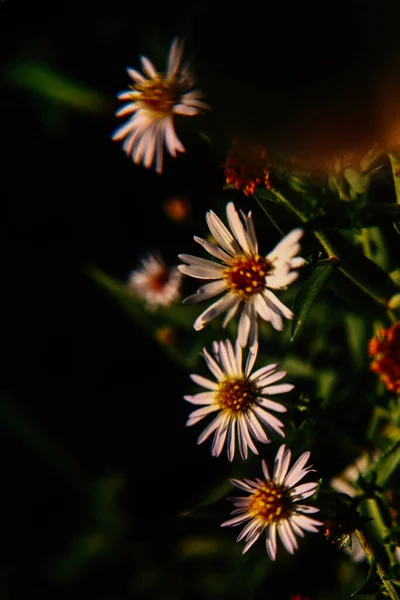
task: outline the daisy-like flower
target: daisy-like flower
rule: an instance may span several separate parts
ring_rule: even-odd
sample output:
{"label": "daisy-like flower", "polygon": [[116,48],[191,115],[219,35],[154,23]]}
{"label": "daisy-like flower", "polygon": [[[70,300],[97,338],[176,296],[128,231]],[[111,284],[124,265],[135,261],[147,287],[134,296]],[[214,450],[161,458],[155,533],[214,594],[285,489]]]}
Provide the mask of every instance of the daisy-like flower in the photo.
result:
{"label": "daisy-like flower", "polygon": [[300,249],[299,240],[303,234],[303,230],[298,228],[293,230],[280,241],[271,252],[264,257],[260,255],[251,212],[246,215],[238,212],[231,201],[226,208],[227,217],[231,232],[213,211],[209,211],[206,215],[207,224],[217,244],[195,236],[194,240],[202,246],[210,254],[221,262],[216,262],[186,254],[178,255],[185,264],[178,267],[182,273],[196,278],[214,280],[197,289],[197,293],[186,298],[184,303],[193,303],[208,299],[223,293],[224,295],[203,312],[194,323],[194,330],[201,330],[210,320],[227,311],[222,327],[227,326],[241,304],[242,308],[238,329],[239,344],[243,347],[249,342],[252,348],[258,341],[258,317],[270,322],[275,329],[280,331],[284,328],[282,318],[293,319],[293,312],[283,304],[271,290],[286,289],[299,275],[294,269],[302,266],[306,260],[296,255]]}
{"label": "daisy-like flower", "polygon": [[222,527],[240,525],[248,521],[236,541],[246,540],[242,553],[247,552],[265,530],[266,534],[266,550],[271,560],[275,560],[277,549],[277,532],[285,548],[292,555],[298,548],[297,536],[304,537],[304,531],[318,532],[317,527],[324,524],[306,515],[318,512],[318,508],[300,503],[314,494],[319,484],[313,482],[297,485],[302,478],[315,469],[311,466],[305,467],[311,452],[304,452],[288,472],[291,459],[291,451],[283,444],[279,449],[276,455],[272,479],[269,473],[266,462],[262,460],[263,479],[258,478],[254,480],[247,479],[243,481],[232,479],[232,484],[250,494],[246,496],[232,498],[235,508],[232,513],[235,517],[221,524]]}
{"label": "daisy-like flower", "polygon": [[147,57],[141,56],[143,74],[132,68],[127,68],[127,72],[134,83],[129,90],[123,92],[118,95],[119,99],[128,102],[116,112],[116,116],[121,117],[131,115],[128,121],[113,133],[112,140],[119,141],[124,139],[123,148],[127,155],[132,157],[133,161],[137,164],[143,163],[146,168],[150,168],[154,164],[157,172],[162,173],[164,143],[171,156],[176,157],[178,151],[184,153],[185,149],[175,132],[174,125],[174,114],[193,116],[198,114],[200,110],[209,107],[200,99],[204,96],[200,91],[192,89],[195,83],[187,65],[182,67],[183,44],[176,37],[172,43],[169,54],[166,73],[159,73],[153,64]]}
{"label": "daisy-like flower", "polygon": [[180,291],[182,276],[177,267],[168,267],[160,256],[150,255],[142,260],[142,266],[131,273],[128,282],[128,287],[138,296],[145,300],[149,309],[153,310],[160,306],[167,306],[179,300],[181,296]]}
{"label": "daisy-like flower", "polygon": [[283,423],[269,412],[286,412],[286,406],[271,400],[266,396],[290,392],[294,386],[288,383],[274,384],[286,375],[286,371],[277,371],[277,364],[271,364],[263,367],[251,374],[258,352],[249,352],[244,370],[242,366],[242,349],[237,342],[235,351],[230,340],[213,342],[213,358],[204,347],[203,356],[216,382],[196,374],[190,375],[193,381],[207,390],[192,396],[184,396],[186,401],[203,407],[191,412],[187,422],[188,426],[194,425],[211,413],[218,413],[198,438],[198,445],[204,441],[214,432],[211,452],[212,456],[219,456],[226,441],[228,460],[233,461],[237,442],[241,458],[247,459],[249,448],[253,453],[259,454],[253,440],[263,443],[271,442],[265,433],[263,425],[284,438]]}

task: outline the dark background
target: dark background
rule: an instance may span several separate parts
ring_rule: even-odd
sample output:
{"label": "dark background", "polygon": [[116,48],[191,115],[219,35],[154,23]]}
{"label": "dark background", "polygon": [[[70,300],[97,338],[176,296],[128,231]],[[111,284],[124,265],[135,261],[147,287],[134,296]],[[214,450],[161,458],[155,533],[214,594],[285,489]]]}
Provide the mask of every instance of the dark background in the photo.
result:
{"label": "dark background", "polygon": [[[143,253],[161,248],[169,262],[192,247],[193,223],[201,224],[214,196],[219,198],[224,180],[221,166],[232,137],[244,133],[262,136],[278,148],[321,147],[341,148],[373,139],[388,117],[397,86],[399,3],[391,2],[280,3],[276,4],[208,2],[98,3],[20,4],[5,0],[1,4],[3,154],[1,234],[3,277],[2,343],[3,348],[1,428],[2,500],[0,591],[1,598],[65,598],[83,594],[89,599],[230,597],[217,578],[206,594],[201,585],[209,567],[174,563],[172,550],[184,531],[202,531],[202,523],[182,521],[179,514],[198,499],[203,479],[218,482],[228,466],[209,459],[209,448],[198,448],[184,425],[187,414],[182,398],[189,376],[167,360],[162,352],[87,276],[86,268],[92,264],[123,280]],[[182,137],[188,153],[174,161],[167,156],[163,177],[134,165],[110,138],[116,125],[117,93],[127,85],[125,66],[138,67],[138,54],[144,54],[162,67],[173,35],[185,36],[189,58],[213,112],[199,121],[214,141],[210,145],[196,134],[197,123],[189,123]],[[82,110],[42,94],[23,78],[15,80],[16,65],[45,65],[70,80],[96,90],[104,100],[99,113]],[[193,209],[193,220],[186,226],[169,222],[161,205],[170,194],[189,196]],[[216,572],[227,579],[231,566],[215,562]],[[287,597],[293,582],[280,581],[280,597]],[[220,514],[208,525],[219,537]],[[296,580],[300,589],[305,580],[300,568]],[[257,585],[250,593],[236,597],[257,597]],[[316,573],[315,590],[321,584]]]}

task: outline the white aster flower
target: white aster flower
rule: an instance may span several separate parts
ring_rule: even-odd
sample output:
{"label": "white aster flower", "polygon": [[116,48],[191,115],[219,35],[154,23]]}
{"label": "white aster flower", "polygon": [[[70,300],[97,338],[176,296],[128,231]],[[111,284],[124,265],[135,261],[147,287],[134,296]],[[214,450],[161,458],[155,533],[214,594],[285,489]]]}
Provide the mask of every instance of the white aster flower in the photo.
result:
{"label": "white aster flower", "polygon": [[270,443],[263,426],[284,437],[283,423],[273,415],[270,411],[283,413],[287,410],[285,406],[268,398],[268,396],[291,391],[294,386],[288,383],[274,384],[286,375],[286,371],[277,371],[277,364],[271,364],[263,367],[251,374],[258,352],[249,352],[244,370],[242,366],[242,348],[237,343],[235,351],[230,340],[213,342],[213,358],[204,347],[203,355],[208,366],[216,381],[194,374],[190,376],[193,381],[208,390],[191,396],[184,396],[185,400],[193,404],[203,406],[190,414],[187,422],[188,426],[194,425],[211,413],[218,413],[198,438],[198,445],[214,433],[211,452],[212,456],[219,456],[226,441],[228,460],[233,461],[237,442],[241,458],[247,459],[249,449],[257,455],[258,451],[253,441],[264,443]]}
{"label": "white aster flower", "polygon": [[128,285],[131,290],[145,301],[150,309],[154,309],[160,306],[167,306],[179,300],[181,296],[180,291],[182,276],[177,267],[168,267],[160,256],[150,255],[142,260],[142,266],[131,273],[128,280]]}
{"label": "white aster flower", "polygon": [[183,48],[183,44],[176,37],[172,42],[169,54],[166,73],[159,73],[153,64],[148,58],[141,56],[143,74],[132,68],[127,68],[128,73],[134,83],[130,89],[119,94],[117,98],[128,102],[115,113],[119,117],[131,115],[128,121],[113,133],[112,140],[119,141],[124,139],[123,148],[127,155],[132,157],[133,161],[137,164],[143,163],[146,168],[150,168],[155,162],[155,168],[158,173],[162,173],[163,153],[164,143],[170,155],[176,158],[176,153],[186,151],[176,134],[174,127],[174,114],[193,116],[198,114],[200,110],[209,107],[200,99],[204,96],[200,91],[192,89],[195,83],[187,65],[181,67]]}
{"label": "white aster flower", "polygon": [[217,262],[185,254],[178,255],[185,264],[179,266],[180,271],[185,274],[200,279],[214,280],[200,287],[195,294],[185,298],[184,303],[194,303],[211,298],[223,293],[223,296],[206,309],[197,319],[194,324],[194,330],[201,330],[211,319],[227,311],[223,324],[225,328],[242,304],[242,309],[239,321],[238,334],[239,343],[243,347],[249,342],[251,347],[258,342],[258,317],[270,322],[275,329],[280,331],[284,328],[282,318],[293,319],[293,312],[283,304],[271,290],[287,288],[298,276],[298,272],[292,270],[304,265],[304,259],[296,255],[300,249],[299,240],[303,234],[303,230],[298,228],[286,235],[265,258],[259,254],[257,241],[251,212],[246,216],[241,210],[240,215],[231,201],[226,208],[227,217],[231,232],[227,228],[213,211],[209,211],[206,215],[207,224],[217,244],[195,236],[194,240],[202,246],[210,254],[221,262]]}
{"label": "white aster flower", "polygon": [[324,524],[306,515],[318,512],[318,508],[298,503],[313,495],[319,485],[313,482],[296,485],[304,476],[313,471],[312,466],[305,467],[310,455],[308,451],[303,453],[288,472],[291,459],[291,451],[282,444],[277,452],[272,479],[270,476],[266,462],[262,460],[262,468],[265,480],[258,478],[254,480],[246,479],[242,481],[234,479],[230,481],[237,487],[249,493],[248,497],[243,496],[230,498],[234,503],[233,518],[225,522],[221,526],[233,526],[240,525],[248,521],[236,541],[246,540],[242,553],[247,552],[265,530],[266,534],[266,550],[271,560],[275,560],[277,548],[276,538],[278,534],[286,550],[292,555],[298,548],[297,536],[304,537],[304,531],[318,532],[317,527]]}

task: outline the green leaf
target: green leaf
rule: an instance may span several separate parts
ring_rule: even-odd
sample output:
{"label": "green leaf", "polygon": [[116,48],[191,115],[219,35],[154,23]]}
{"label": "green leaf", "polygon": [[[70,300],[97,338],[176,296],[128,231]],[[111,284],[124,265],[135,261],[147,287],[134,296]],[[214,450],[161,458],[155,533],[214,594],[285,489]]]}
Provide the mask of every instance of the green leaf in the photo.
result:
{"label": "green leaf", "polygon": [[394,472],[399,468],[400,462],[400,441],[397,441],[389,447],[375,463],[367,471],[364,477],[369,480],[372,476],[376,475],[375,483],[379,486],[384,487],[387,483]]}
{"label": "green leaf", "polygon": [[306,317],[313,303],[317,297],[325,287],[335,267],[335,263],[325,261],[321,264],[317,264],[312,274],[302,287],[300,289],[295,299],[293,310],[295,316],[292,322],[292,341],[298,333],[303,325]]}
{"label": "green leaf", "polygon": [[96,113],[102,115],[107,114],[111,109],[111,101],[95,90],[89,87],[85,84],[74,80],[52,69],[47,65],[39,62],[29,61],[22,61],[11,64],[5,73],[8,80],[17,85],[28,89],[55,102],[68,105],[76,109],[88,112]]}
{"label": "green leaf", "polygon": [[359,588],[350,595],[351,599],[352,598],[359,595],[366,595],[375,594],[379,589],[376,582],[375,571],[375,563],[374,561],[370,563],[369,570],[367,576],[365,580]]}

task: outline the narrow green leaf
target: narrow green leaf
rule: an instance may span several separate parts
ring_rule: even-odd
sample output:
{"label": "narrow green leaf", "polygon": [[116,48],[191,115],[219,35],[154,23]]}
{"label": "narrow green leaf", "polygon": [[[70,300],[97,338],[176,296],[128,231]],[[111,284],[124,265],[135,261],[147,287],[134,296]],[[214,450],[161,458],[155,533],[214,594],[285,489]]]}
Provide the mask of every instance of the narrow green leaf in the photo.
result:
{"label": "narrow green leaf", "polygon": [[389,447],[375,463],[371,467],[365,474],[365,479],[369,480],[371,476],[376,475],[375,483],[379,486],[385,486],[394,472],[399,468],[400,462],[400,441],[397,441]]}
{"label": "narrow green leaf", "polygon": [[111,100],[107,98],[99,92],[89,87],[83,83],[69,78],[63,74],[51,69],[48,65],[33,61],[22,61],[11,64],[6,72],[6,78],[14,84],[24,87],[55,102],[65,104],[79,110],[101,114],[107,114],[111,109]]}
{"label": "narrow green leaf", "polygon": [[317,297],[325,287],[335,267],[335,262],[325,262],[321,265],[317,265],[311,276],[300,289],[295,299],[293,311],[295,316],[292,322],[292,342],[305,322],[305,319],[313,303]]}
{"label": "narrow green leaf", "polygon": [[350,596],[352,598],[359,595],[364,595],[375,594],[378,589],[375,576],[375,562],[372,562],[369,567],[369,571],[365,580],[359,588],[353,592]]}

